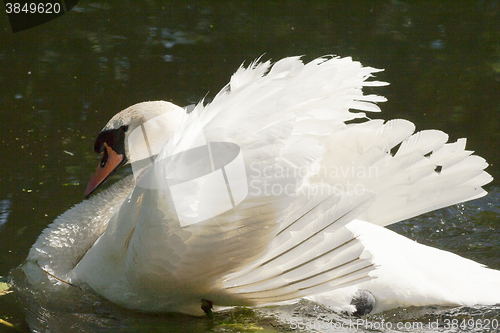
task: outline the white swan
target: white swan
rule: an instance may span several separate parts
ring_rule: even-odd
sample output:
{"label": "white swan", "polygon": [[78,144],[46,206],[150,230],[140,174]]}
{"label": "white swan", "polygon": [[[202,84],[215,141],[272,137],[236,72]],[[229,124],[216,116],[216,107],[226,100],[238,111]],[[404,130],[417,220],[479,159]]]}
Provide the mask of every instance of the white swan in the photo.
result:
{"label": "white swan", "polygon": [[[473,286],[460,284],[452,287],[448,277],[433,279],[448,268],[434,267],[440,260],[455,259],[450,263],[460,273],[465,266],[480,275],[489,270],[468,260],[412,242],[381,227],[435,209],[485,195],[481,187],[492,179],[483,169],[487,166],[484,160],[465,150],[465,139],[446,144],[447,134],[436,130],[414,133],[414,125],[404,120],[368,120],[362,111],[379,112],[376,102],[386,101],[382,96],[362,94],[362,86],[382,86],[383,82],[366,80],[377,70],[345,58],[320,58],[304,65],[298,57],[289,57],[274,64],[253,62],[247,69],[241,67],[209,105],[198,104],[190,114],[168,102],[147,102],[134,105],[113,117],[96,140],[95,151],[102,154],[101,162],[86,191],[88,196],[120,165],[131,162],[134,174],[67,211],[45,230],[31,249],[24,270],[31,283],[67,287],[60,280],[75,284],[84,283],[109,300],[129,308],[150,311],[172,311],[199,314],[202,299],[219,306],[267,304],[312,296],[338,309],[357,310],[349,303],[361,287],[370,290],[376,299],[375,311],[403,305],[490,303],[500,301],[499,287],[496,283],[490,298],[461,298],[456,292]],[[400,261],[407,258],[410,271],[399,269]],[[439,289],[444,283],[451,287],[448,294]],[[395,279],[401,284],[390,290]],[[390,151],[401,144],[394,155]]]}

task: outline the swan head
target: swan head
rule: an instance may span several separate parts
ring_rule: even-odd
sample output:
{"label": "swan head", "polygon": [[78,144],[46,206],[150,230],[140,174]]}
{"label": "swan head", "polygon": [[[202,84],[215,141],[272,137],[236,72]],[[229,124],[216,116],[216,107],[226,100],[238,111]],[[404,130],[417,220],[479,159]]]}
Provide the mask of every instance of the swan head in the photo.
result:
{"label": "swan head", "polygon": [[[152,101],[139,103],[131,106],[112,117],[97,137],[94,146],[95,153],[102,154],[98,167],[88,184],[84,194],[87,198],[120,167],[129,163],[138,162],[143,159],[149,159],[153,160],[165,143],[175,131],[180,123],[184,113],[184,109],[171,103],[163,101]],[[144,132],[144,135],[132,135]],[[143,144],[138,143],[139,139]],[[147,132],[145,126],[147,122]]]}

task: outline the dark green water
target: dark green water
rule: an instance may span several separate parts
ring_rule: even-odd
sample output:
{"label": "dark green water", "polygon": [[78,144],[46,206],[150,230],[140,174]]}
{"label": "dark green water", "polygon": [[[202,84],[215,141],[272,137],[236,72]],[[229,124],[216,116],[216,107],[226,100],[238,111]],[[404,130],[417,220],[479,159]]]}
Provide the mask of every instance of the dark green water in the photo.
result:
{"label": "dark green water", "polygon": [[[450,140],[468,137],[468,147],[491,163],[487,171],[497,179],[488,188],[493,194],[474,203],[447,209],[395,225],[393,229],[420,242],[445,249],[500,269],[500,196],[499,192],[500,164],[500,1],[427,1],[415,2],[383,1],[258,1],[222,2],[151,1],[81,1],[78,7],[67,15],[39,27],[13,34],[10,29],[6,15],[0,13],[0,166],[0,276],[6,276],[25,259],[29,249],[45,226],[60,214],[82,200],[85,186],[97,163],[92,147],[94,138],[112,115],[130,105],[141,101],[163,99],[182,105],[195,103],[205,96],[208,101],[227,81],[240,64],[258,58],[277,60],[285,56],[303,55],[306,61],[327,54],[350,56],[366,65],[387,69],[376,77],[392,84],[375,90],[390,100],[382,105],[384,119],[405,118],[415,123],[418,129],[440,129],[450,134]],[[286,330],[288,325],[278,325],[275,318],[244,310],[221,315],[217,323],[181,316],[151,316],[122,313],[111,321],[105,314],[93,314],[93,320],[100,329],[140,331],[155,330],[159,332],[218,331]],[[488,307],[479,309],[410,309],[382,315],[389,320],[405,316],[420,319],[448,316],[500,317],[498,308]],[[0,317],[26,330],[25,315],[12,294],[0,297]],[[321,313],[305,306],[272,311],[313,315]],[[72,314],[63,319],[78,322],[79,317]],[[0,331],[10,329],[0,324]],[[101,327],[98,321],[107,319]]]}

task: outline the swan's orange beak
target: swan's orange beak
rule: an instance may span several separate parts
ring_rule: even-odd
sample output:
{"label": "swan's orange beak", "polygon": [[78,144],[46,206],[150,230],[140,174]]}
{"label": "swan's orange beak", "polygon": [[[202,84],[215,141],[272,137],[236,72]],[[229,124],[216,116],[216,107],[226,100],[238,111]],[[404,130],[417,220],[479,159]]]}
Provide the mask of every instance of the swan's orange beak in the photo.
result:
{"label": "swan's orange beak", "polygon": [[89,182],[84,194],[87,199],[101,184],[105,182],[124,161],[124,156],[115,152],[114,150],[105,143],[104,144],[105,149],[102,153],[102,156],[96,171]]}

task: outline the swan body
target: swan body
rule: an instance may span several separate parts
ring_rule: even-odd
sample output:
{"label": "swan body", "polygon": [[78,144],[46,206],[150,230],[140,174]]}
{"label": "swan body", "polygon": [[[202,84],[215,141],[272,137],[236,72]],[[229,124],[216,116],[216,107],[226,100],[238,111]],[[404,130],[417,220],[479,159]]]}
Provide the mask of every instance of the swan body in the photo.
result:
{"label": "swan body", "polygon": [[378,268],[369,274],[374,278],[356,285],[327,292],[322,294],[311,296],[310,299],[326,305],[337,311],[355,312],[357,309],[350,303],[360,291],[369,291],[375,299],[375,303],[371,313],[377,313],[399,307],[437,305],[448,306],[479,305],[493,305],[499,303],[500,287],[500,271],[490,269],[478,263],[449,252],[420,244],[385,228],[360,220],[354,220],[348,224],[347,228],[357,235],[362,244],[372,253],[374,263]]}
{"label": "swan body", "polygon": [[[41,235],[30,251],[24,270],[32,283],[63,284],[57,278],[75,284],[84,283],[113,302],[129,308],[150,311],[171,311],[199,314],[202,299],[219,306],[245,305],[250,306],[288,301],[313,295],[326,302],[331,298],[353,297],[359,285],[372,291],[381,309],[410,304],[414,305],[483,302],[481,298],[450,299],[433,282],[436,275],[428,274],[427,282],[420,284],[406,270],[402,272],[393,265],[406,257],[398,247],[408,249],[408,266],[424,270],[440,270],[426,254],[443,252],[414,243],[382,227],[431,210],[486,195],[481,186],[492,180],[485,171],[486,162],[465,149],[465,138],[449,144],[447,134],[434,130],[414,133],[414,124],[404,120],[368,120],[364,112],[380,112],[376,103],[386,101],[382,96],[362,94],[362,86],[383,86],[383,82],[368,80],[377,69],[362,66],[348,58],[323,57],[304,65],[298,57],[289,57],[272,64],[254,62],[247,68],[241,67],[209,105],[198,104],[189,114],[173,104],[159,101],[139,103],[115,115],[99,135],[94,148],[103,157],[85,192],[88,197],[121,165],[131,163],[134,174],[76,206],[56,219]],[[469,267],[479,273],[487,269],[466,259],[444,252],[453,259],[449,265]],[[406,273],[400,287],[415,290],[406,294],[387,293],[392,279]],[[377,288],[377,281],[387,281],[385,286]],[[400,144],[395,155],[390,150]],[[500,300],[497,287],[494,299]]]}

